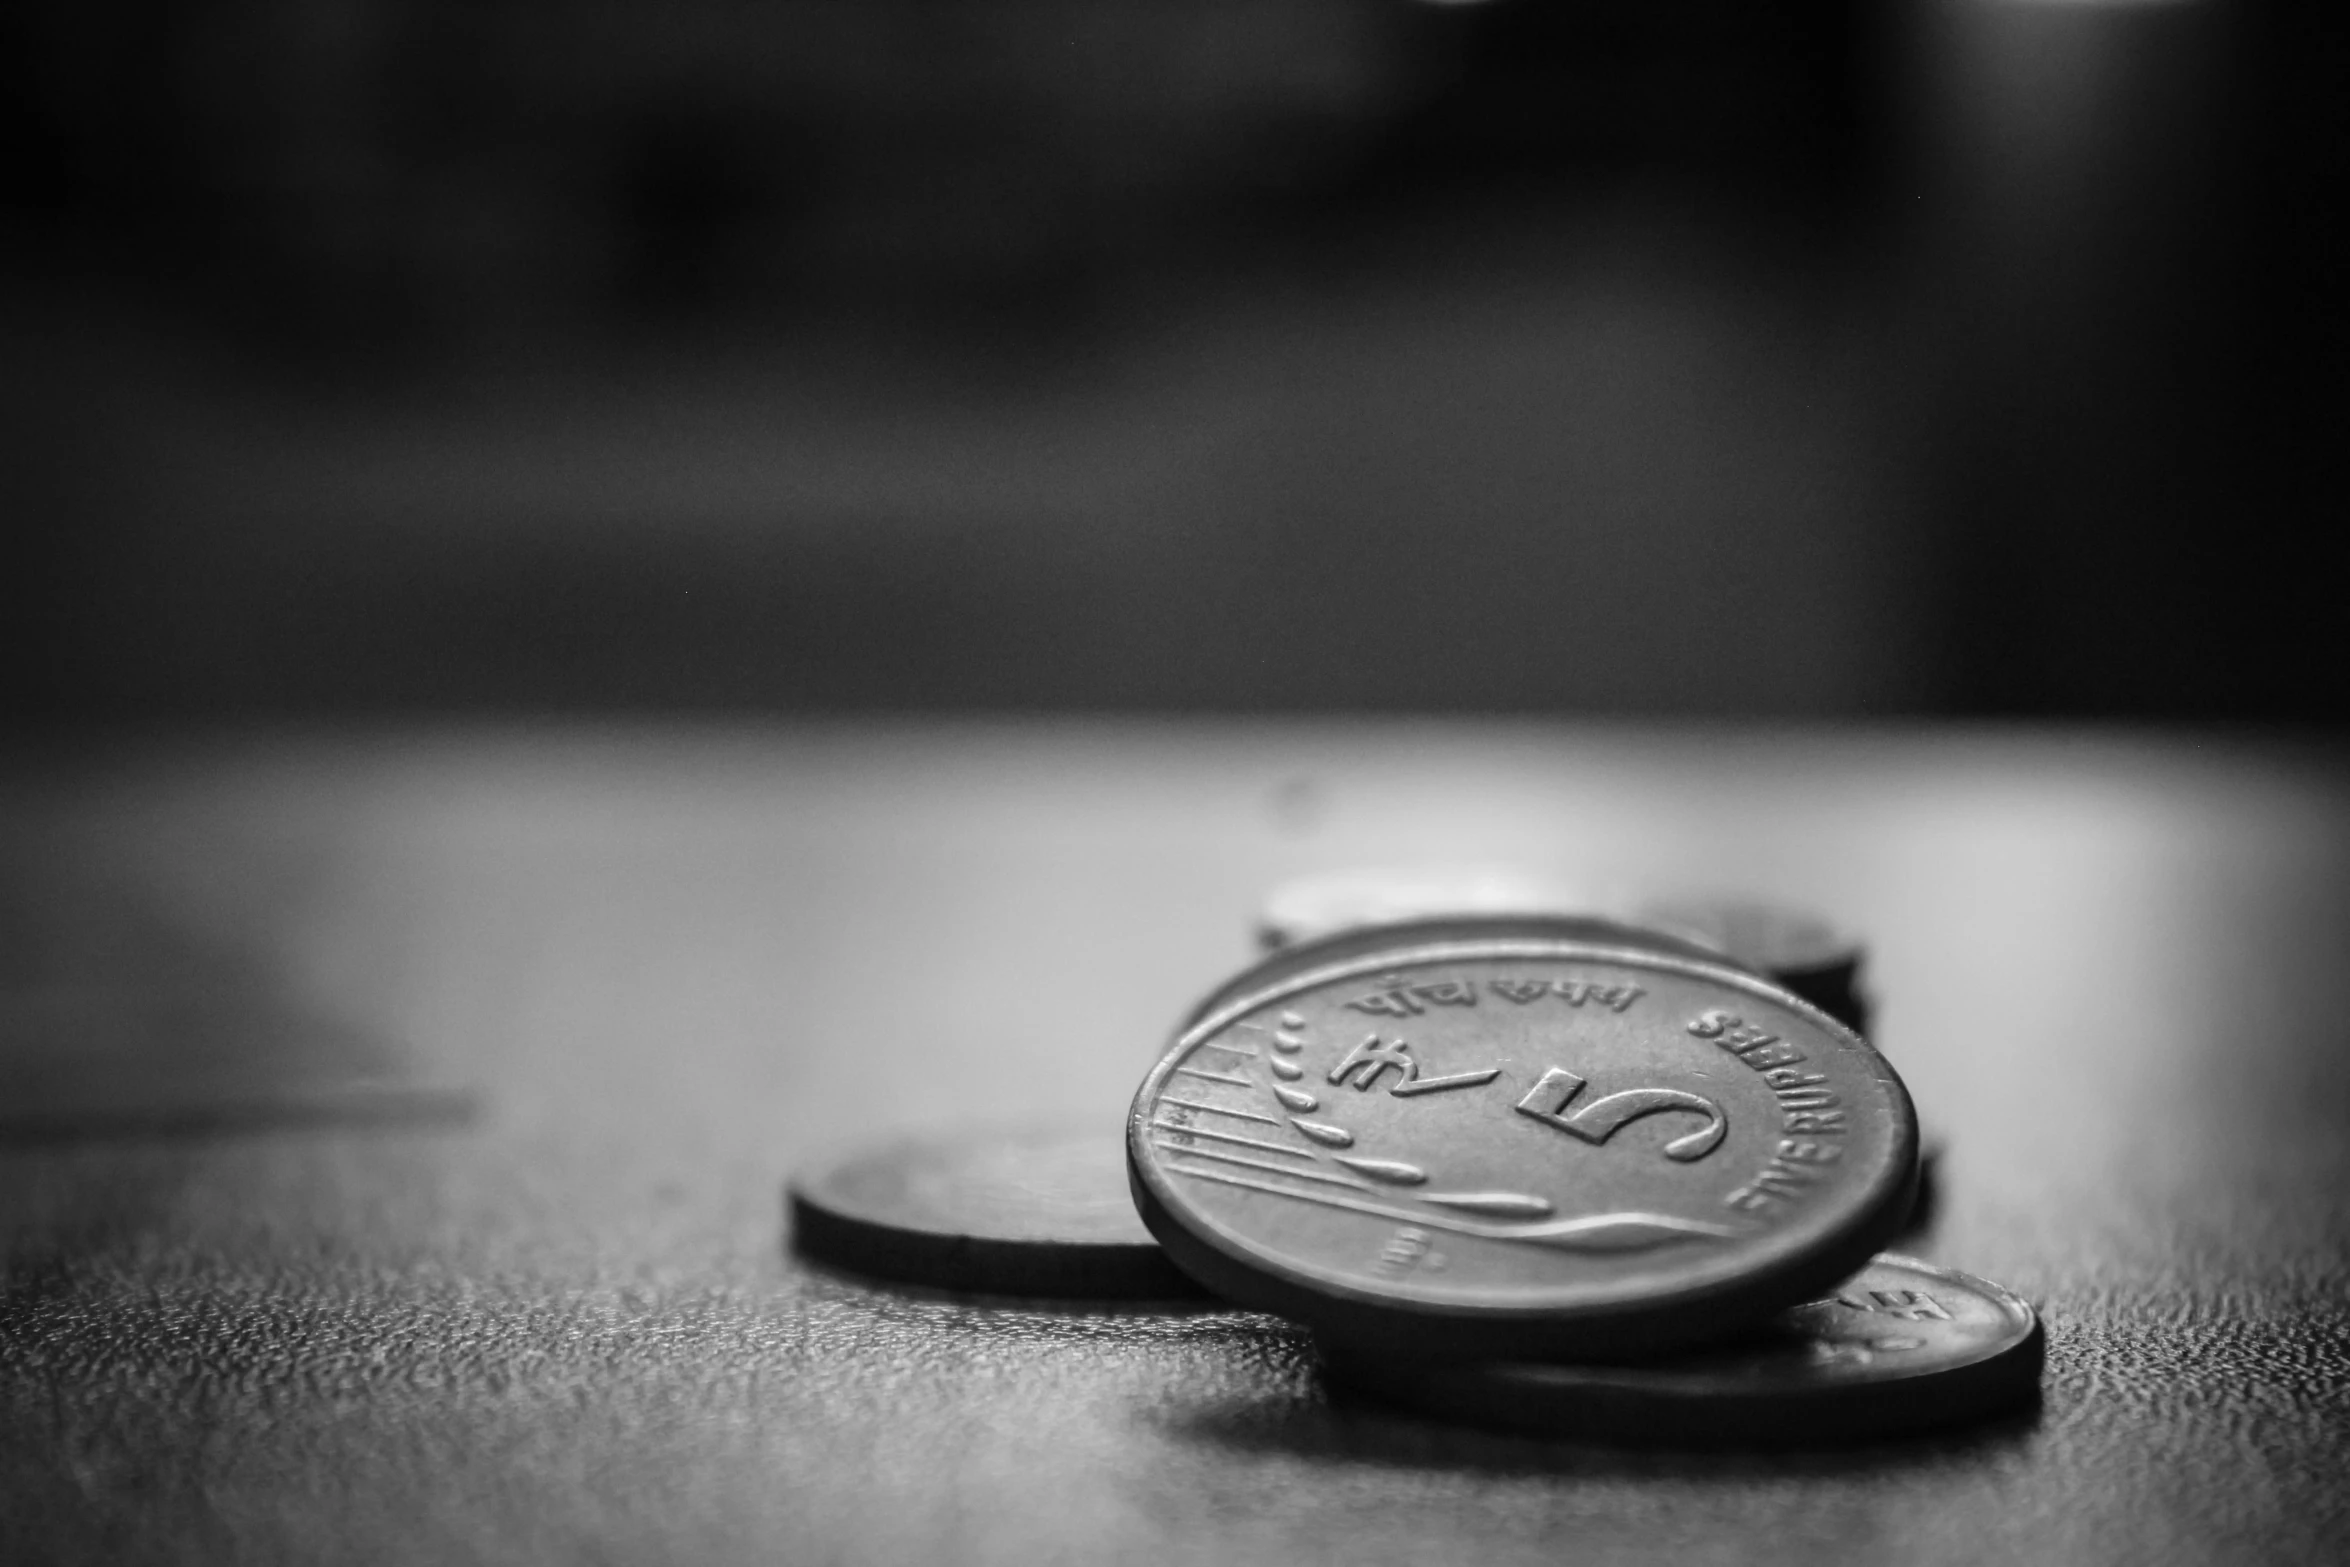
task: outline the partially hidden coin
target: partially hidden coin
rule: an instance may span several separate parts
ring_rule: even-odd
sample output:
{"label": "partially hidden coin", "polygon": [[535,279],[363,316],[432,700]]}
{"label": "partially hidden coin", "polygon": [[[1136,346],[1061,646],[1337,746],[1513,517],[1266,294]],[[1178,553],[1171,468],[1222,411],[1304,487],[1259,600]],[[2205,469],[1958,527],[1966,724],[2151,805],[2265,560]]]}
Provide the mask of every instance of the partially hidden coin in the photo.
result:
{"label": "partially hidden coin", "polygon": [[1449,1366],[1331,1351],[1324,1362],[1334,1381],[1426,1414],[1520,1432],[1617,1443],[1825,1445],[1956,1425],[2027,1405],[2039,1393],[2042,1334],[2032,1307],[1996,1283],[1907,1257],[1884,1253],[1823,1297],[1791,1309],[1733,1341],[1633,1366],[1508,1362]]}
{"label": "partially hidden coin", "polygon": [[1262,899],[1255,927],[1260,951],[1271,951],[1366,927],[1401,924],[1436,917],[1492,915],[1595,915],[1616,900],[1603,891],[1506,865],[1436,864],[1415,866],[1362,867],[1293,877],[1272,887]]}
{"label": "partially hidden coin", "polygon": [[1261,951],[1280,951],[1350,933],[1442,919],[1564,917],[1604,923],[1695,946],[1769,976],[1855,1030],[1866,1033],[1868,1003],[1858,981],[1866,947],[1854,933],[1813,910],[1776,900],[1720,893],[1664,893],[1570,881],[1504,866],[1434,866],[1352,869],[1294,878],[1275,886],[1263,899],[1256,926]]}
{"label": "partially hidden coin", "polygon": [[1186,1028],[1233,1001],[1287,977],[1365,954],[1435,942],[1521,937],[1567,940],[1595,945],[1635,947],[1743,968],[1699,936],[1603,915],[1556,912],[1515,912],[1433,913],[1336,928],[1268,950],[1254,965],[1225,980],[1193,1006],[1184,1020]]}
{"label": "partially hidden coin", "polygon": [[1436,941],[1355,954],[1302,972],[1282,971],[1181,1031],[1141,1086],[1128,1119],[1128,1153],[1142,1218],[1178,1265],[1221,1296],[1305,1321],[1337,1342],[1440,1359],[1614,1358],[1720,1337],[1803,1300],[1853,1273],[1900,1227],[1915,1180],[1917,1136],[1909,1099],[1893,1069],[1867,1042],[1766,980],[1726,964],[1645,948],[1537,935]]}
{"label": "partially hidden coin", "polygon": [[1082,1125],[1036,1126],[905,1137],[867,1148],[793,1178],[788,1193],[794,1246],[806,1256],[869,1276],[945,1290],[1091,1299],[1171,1299],[1197,1296],[1199,1287],[1172,1265],[1136,1216],[1116,1126],[1090,1122]]}
{"label": "partially hidden coin", "polygon": [[1765,974],[1857,1032],[1868,1033],[1868,1000],[1859,980],[1867,949],[1860,936],[1818,912],[1787,903],[1747,897],[1714,895],[1643,898],[1632,907],[1629,917],[1697,937],[1749,967]]}

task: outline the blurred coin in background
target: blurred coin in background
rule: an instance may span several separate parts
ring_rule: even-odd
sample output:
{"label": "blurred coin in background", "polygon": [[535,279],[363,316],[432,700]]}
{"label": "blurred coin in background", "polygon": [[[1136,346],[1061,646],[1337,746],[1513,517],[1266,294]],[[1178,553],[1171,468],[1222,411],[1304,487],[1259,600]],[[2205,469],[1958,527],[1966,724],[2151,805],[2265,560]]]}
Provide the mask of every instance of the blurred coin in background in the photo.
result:
{"label": "blurred coin in background", "polygon": [[1778,901],[1727,894],[1682,894],[1640,898],[1627,913],[1627,918],[1693,936],[1773,979],[1857,1032],[1868,1033],[1868,1005],[1859,981],[1867,947],[1858,935],[1817,911]]}
{"label": "blurred coin in background", "polygon": [[1269,952],[1346,931],[1445,916],[1506,915],[1595,915],[1615,901],[1600,889],[1545,877],[1529,870],[1497,865],[1438,865],[1367,867],[1296,877],[1276,885],[1265,895],[1257,917],[1256,934],[1260,949]]}
{"label": "blurred coin in background", "polygon": [[1491,911],[1478,913],[1430,913],[1337,927],[1271,948],[1258,961],[1224,980],[1191,1008],[1184,1022],[1187,1027],[1241,996],[1288,977],[1351,959],[1364,953],[1435,942],[1511,937],[1567,940],[1595,947],[1615,947],[1662,952],[1743,968],[1694,935],[1596,914]]}
{"label": "blurred coin in background", "polygon": [[1493,865],[1428,865],[1347,870],[1295,878],[1277,885],[1265,897],[1255,925],[1260,949],[1272,953],[1345,933],[1443,918],[1552,916],[1603,921],[1696,945],[1772,978],[1855,1030],[1866,1031],[1868,1009],[1858,981],[1866,947],[1857,935],[1816,911],[1776,900],[1714,892],[1666,892],[1543,875],[1532,870]]}

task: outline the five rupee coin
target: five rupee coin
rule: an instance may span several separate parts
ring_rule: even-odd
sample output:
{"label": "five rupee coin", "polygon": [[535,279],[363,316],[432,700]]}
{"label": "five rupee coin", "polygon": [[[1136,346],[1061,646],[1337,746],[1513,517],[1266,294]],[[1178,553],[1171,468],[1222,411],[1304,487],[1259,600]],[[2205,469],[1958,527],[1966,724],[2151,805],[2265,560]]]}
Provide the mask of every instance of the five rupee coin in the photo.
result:
{"label": "five rupee coin", "polygon": [[1233,997],[1182,1031],[1144,1081],[1128,1118],[1127,1152],[1141,1218],[1181,1269],[1227,1299],[1302,1320],[1336,1343],[1432,1360],[1631,1357],[1725,1335],[1830,1288],[1868,1261],[1905,1220],[1917,1173],[1917,1132],[1909,1098],[1889,1063],[1858,1036],[1767,980],[1724,963],[1654,949],[1537,935],[1477,935],[1382,948],[1225,987]]}

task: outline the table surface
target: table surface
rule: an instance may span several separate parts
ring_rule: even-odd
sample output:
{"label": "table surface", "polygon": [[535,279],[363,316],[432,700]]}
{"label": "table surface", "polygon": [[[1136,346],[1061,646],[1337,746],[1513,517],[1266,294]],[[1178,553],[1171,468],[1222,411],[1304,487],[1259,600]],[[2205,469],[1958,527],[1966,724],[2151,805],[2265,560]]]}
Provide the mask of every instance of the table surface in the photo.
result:
{"label": "table surface", "polygon": [[[682,1562],[1103,1561],[2206,1561],[2339,1559],[2350,1511],[2350,759],[2335,751],[2116,734],[1137,723],[237,735],[11,751],[0,779],[0,1561]],[[1771,892],[1830,909],[1870,935],[1880,1038],[1947,1146],[1935,1219],[1912,1249],[2005,1282],[2040,1304],[2049,1332],[2042,1407],[1988,1427],[1848,1452],[1642,1453],[1486,1435],[1331,1397],[1298,1330],[1243,1312],[1043,1305],[895,1291],[808,1268],[784,1248],[779,1186],[796,1164],[875,1133],[1064,1114],[1115,1121],[1174,1018],[1247,955],[1250,913],[1273,879],[1326,867],[1452,859]]]}

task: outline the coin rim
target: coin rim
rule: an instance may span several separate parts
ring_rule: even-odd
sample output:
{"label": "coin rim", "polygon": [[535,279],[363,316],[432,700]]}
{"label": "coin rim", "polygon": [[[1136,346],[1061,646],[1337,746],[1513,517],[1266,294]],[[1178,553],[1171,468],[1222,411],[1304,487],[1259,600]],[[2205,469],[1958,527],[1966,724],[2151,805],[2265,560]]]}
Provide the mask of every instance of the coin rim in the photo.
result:
{"label": "coin rim", "polygon": [[[1530,936],[1405,945],[1294,973],[1184,1025],[1143,1080],[1128,1111],[1126,1137],[1130,1184],[1143,1222],[1178,1266],[1211,1290],[1237,1302],[1297,1318],[1338,1339],[1449,1359],[1560,1355],[1589,1359],[1644,1354],[1713,1337],[1769,1316],[1856,1272],[1900,1232],[1916,1189],[1918,1140],[1914,1106],[1894,1066],[1861,1036],[1782,986],[1733,965],[1647,949]],[[1491,1305],[1399,1299],[1350,1282],[1324,1279],[1216,1223],[1183,1201],[1156,1160],[1145,1157],[1151,1107],[1177,1062],[1197,1043],[1231,1022],[1279,1000],[1342,979],[1404,966],[1497,958],[1613,962],[1718,982],[1781,1005],[1873,1063],[1895,1121],[1885,1161],[1851,1198],[1849,1218],[1825,1231],[1813,1246],[1716,1281],[1625,1300]]]}
{"label": "coin rim", "polygon": [[1434,1367],[1351,1356],[1339,1345],[1324,1354],[1324,1366],[1336,1382],[1418,1412],[1521,1432],[1622,1441],[1739,1442],[1757,1439],[1828,1444],[1940,1427],[1983,1416],[2039,1390],[2045,1358],[2045,1327],[2035,1308],[2013,1290],[1978,1275],[1898,1252],[1880,1252],[1845,1280],[1847,1284],[1871,1267],[1888,1266],[1970,1290],[1996,1307],[2011,1328],[2007,1334],[1958,1358],[1929,1365],[1890,1366],[1882,1375],[1766,1388],[1692,1385],[1681,1372],[1640,1366],[1499,1362]]}

